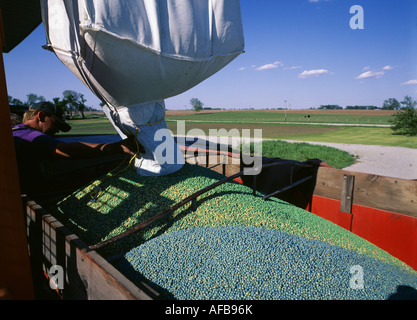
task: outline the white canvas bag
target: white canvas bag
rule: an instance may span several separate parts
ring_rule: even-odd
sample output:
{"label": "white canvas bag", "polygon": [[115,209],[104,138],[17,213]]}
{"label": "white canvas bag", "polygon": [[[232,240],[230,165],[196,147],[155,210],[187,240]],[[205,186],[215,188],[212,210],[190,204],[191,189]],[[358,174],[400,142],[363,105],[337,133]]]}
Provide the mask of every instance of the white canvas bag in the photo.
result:
{"label": "white canvas bag", "polygon": [[[167,157],[161,157],[158,148],[163,141],[155,140],[155,134],[160,130],[166,130],[164,100],[184,92],[200,83],[223,68],[243,52],[244,43],[239,0],[41,0],[42,14],[49,49],[94,93],[106,104],[105,112],[122,137],[138,133],[137,140],[145,147],[146,153],[134,163],[140,175],[163,175],[177,171],[183,166],[184,159],[175,155],[176,163],[167,163]],[[175,144],[168,152],[181,153]]]}

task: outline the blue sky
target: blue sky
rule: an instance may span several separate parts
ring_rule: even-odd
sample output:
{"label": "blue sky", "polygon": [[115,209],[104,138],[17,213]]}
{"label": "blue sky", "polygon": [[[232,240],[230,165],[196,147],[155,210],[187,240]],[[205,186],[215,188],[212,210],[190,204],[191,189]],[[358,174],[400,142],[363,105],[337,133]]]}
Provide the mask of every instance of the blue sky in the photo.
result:
{"label": "blue sky", "polygon": [[[241,0],[242,17],[245,35],[245,52],[224,69],[196,87],[180,95],[166,100],[167,109],[190,109],[190,98],[197,97],[208,107],[235,108],[275,108],[287,106],[292,109],[308,108],[328,104],[337,104],[343,107],[350,105],[372,105],[381,106],[386,99],[395,98],[401,101],[407,94],[417,99],[417,1],[412,0]],[[44,30],[41,25],[13,51],[4,55],[8,94],[23,101],[28,93],[40,94],[49,100],[55,97],[61,97],[64,90],[70,89],[85,94],[87,105],[98,108],[100,102],[53,54],[40,48],[45,42]],[[350,28],[350,20],[355,14],[350,14],[350,8],[355,5],[363,7],[364,29],[354,29]]]}

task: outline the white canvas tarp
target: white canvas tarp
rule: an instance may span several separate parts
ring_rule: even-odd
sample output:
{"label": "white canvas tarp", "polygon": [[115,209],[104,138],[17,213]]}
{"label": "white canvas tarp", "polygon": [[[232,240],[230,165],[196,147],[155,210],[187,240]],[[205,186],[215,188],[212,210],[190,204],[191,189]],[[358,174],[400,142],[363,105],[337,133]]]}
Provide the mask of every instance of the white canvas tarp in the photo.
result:
{"label": "white canvas tarp", "polygon": [[[164,100],[184,92],[200,83],[224,67],[244,51],[244,43],[239,0],[52,0],[41,0],[43,20],[47,38],[47,45],[68,68],[107,105],[104,110],[122,137],[138,133],[137,139],[147,150],[135,164],[140,174],[147,175],[158,175],[171,173],[179,169],[183,163],[164,163],[167,159],[158,159],[157,148],[161,141],[155,141],[154,134],[160,129],[166,129]],[[180,152],[176,146],[170,152]]]}

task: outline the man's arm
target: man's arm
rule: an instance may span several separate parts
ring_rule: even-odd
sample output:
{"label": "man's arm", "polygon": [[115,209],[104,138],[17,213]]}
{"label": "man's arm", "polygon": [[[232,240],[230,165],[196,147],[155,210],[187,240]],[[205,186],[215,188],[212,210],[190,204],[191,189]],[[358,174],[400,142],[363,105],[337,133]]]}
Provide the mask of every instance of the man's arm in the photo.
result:
{"label": "man's arm", "polygon": [[[126,139],[119,142],[100,144],[91,143],[83,142],[78,142],[68,143],[62,142],[57,145],[55,149],[54,156],[61,158],[90,158],[103,156],[113,154],[118,154],[135,155],[137,151],[137,146],[135,142],[131,139]],[[141,152],[144,152],[143,147],[139,146]]]}

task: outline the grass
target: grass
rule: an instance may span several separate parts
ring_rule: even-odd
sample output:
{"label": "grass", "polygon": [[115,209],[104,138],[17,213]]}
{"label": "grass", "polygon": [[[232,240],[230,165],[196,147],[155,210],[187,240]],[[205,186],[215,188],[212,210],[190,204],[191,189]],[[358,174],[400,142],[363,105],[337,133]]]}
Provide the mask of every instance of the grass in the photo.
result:
{"label": "grass", "polygon": [[341,169],[345,168],[351,165],[355,162],[354,156],[344,151],[330,147],[313,145],[306,143],[291,143],[283,141],[275,141],[267,140],[262,142],[262,156],[272,158],[278,157],[284,159],[294,160],[302,162],[311,159],[317,158],[336,168]]}
{"label": "grass", "polygon": [[[278,124],[272,123],[284,116],[283,112],[232,111],[218,113],[204,113],[166,117],[168,127],[174,135],[178,134],[176,118],[186,118],[190,120],[186,122],[185,134],[194,129],[200,129],[204,135],[210,136],[210,129],[225,129],[227,133],[232,129],[237,129],[240,133],[244,129],[249,129],[253,137],[254,129],[262,129],[262,135],[263,139],[310,141],[319,142],[356,144],[394,146],[412,148],[417,148],[417,136],[413,137],[393,134],[392,128],[379,127],[308,125],[290,124],[289,120],[286,124]],[[308,144],[286,144],[282,142],[273,142],[271,146],[269,142],[264,141],[263,156],[303,161],[314,158],[318,158],[337,168],[343,168],[353,163],[353,156],[337,149],[320,146],[312,146]],[[67,133],[62,133],[57,137],[111,134],[118,134],[104,114],[93,118],[69,120],[73,129]],[[327,121],[331,122],[340,121],[359,121],[356,117],[362,117],[362,122],[371,123],[388,121],[392,116],[380,113],[378,111],[371,114],[344,114],[340,113],[326,114],[317,112],[313,113],[309,121]],[[287,113],[288,120],[302,119],[306,113]],[[192,119],[200,119],[197,123]],[[214,123],[206,119],[213,119]]]}
{"label": "grass", "polygon": [[393,134],[393,132],[390,128],[364,127],[338,127],[337,130],[330,132],[323,132],[312,135],[301,132],[287,135],[282,139],[293,140],[321,142],[338,143],[353,144],[376,145],[391,146],[411,148],[417,148],[417,136],[406,136]]}
{"label": "grass", "polygon": [[[228,131],[232,129],[238,129],[240,133],[244,129],[249,129],[253,135],[255,129],[263,129],[263,138],[268,139],[293,140],[337,143],[356,144],[375,145],[394,146],[412,148],[417,148],[417,136],[407,136],[394,134],[390,128],[376,127],[355,127],[315,125],[275,124],[254,124],[210,122],[186,122],[186,134],[189,130],[199,128],[208,136],[210,129],[224,129]],[[69,121],[72,127],[71,131],[67,133],[61,133],[57,136],[77,136],[88,135],[117,134],[117,132],[106,117],[103,115],[96,118],[78,119]],[[175,134],[177,134],[177,128],[176,121],[170,121],[171,117],[167,117],[167,127]],[[236,112],[238,119],[240,112]]]}
{"label": "grass", "polygon": [[209,122],[220,122],[225,123],[229,122],[250,124],[259,123],[266,123],[281,122],[294,123],[298,122],[303,123],[318,123],[363,124],[390,125],[389,121],[392,117],[389,113],[377,111],[373,112],[356,113],[352,112],[343,112],[333,113],[317,112],[317,110],[304,110],[299,112],[269,111],[239,111],[198,113],[180,115],[173,115],[168,117],[169,120],[179,120]]}
{"label": "grass", "polygon": [[[168,127],[175,133],[176,120],[186,120],[187,130],[194,128],[200,128],[207,132],[209,128],[223,128],[228,130],[232,128],[243,129],[262,129],[264,139],[275,139],[339,143],[392,146],[412,148],[417,148],[417,136],[396,135],[390,127],[377,127],[376,125],[389,125],[395,112],[377,110],[373,111],[357,110],[296,110],[282,111],[235,110],[231,111],[207,111],[199,113],[191,112],[168,112],[167,121]],[[324,123],[340,124],[340,126],[335,125],[329,126]],[[364,127],[359,125],[374,125],[376,126]],[[324,125],[306,125],[315,123]],[[348,124],[358,126],[344,126]],[[284,121],[286,115],[288,121]]]}
{"label": "grass", "polygon": [[[262,129],[262,134],[263,138],[274,139],[286,139],[287,136],[298,135],[301,133],[308,135],[327,134],[337,131],[337,127],[325,126],[288,125],[264,124],[247,124],[225,123],[204,123],[186,122],[185,134],[194,129],[201,129],[206,136],[210,135],[210,129],[224,129],[228,132],[233,129],[237,129],[240,133],[244,129],[249,129],[252,135],[255,129]],[[167,122],[167,126],[174,134],[178,134],[177,129],[177,122]]]}
{"label": "grass", "polygon": [[77,119],[69,120],[68,122],[72,127],[71,131],[64,133],[60,132],[56,137],[63,136],[61,137],[70,136],[94,135],[113,134],[117,134],[116,130],[109,121],[106,116],[103,115],[96,118]]}
{"label": "grass", "polygon": [[[393,134],[392,128],[370,127],[354,127],[332,126],[297,125],[257,124],[241,124],[219,123],[202,123],[186,122],[186,132],[192,129],[200,128],[208,137],[209,133],[209,129],[222,128],[228,131],[235,128],[242,132],[241,129],[250,129],[252,136],[255,129],[262,129],[262,135],[264,139],[272,139],[322,142],[334,143],[357,144],[373,145],[394,146],[412,148],[417,148],[417,136],[406,136]],[[175,134],[177,134],[176,122],[168,122],[166,126]]]}

